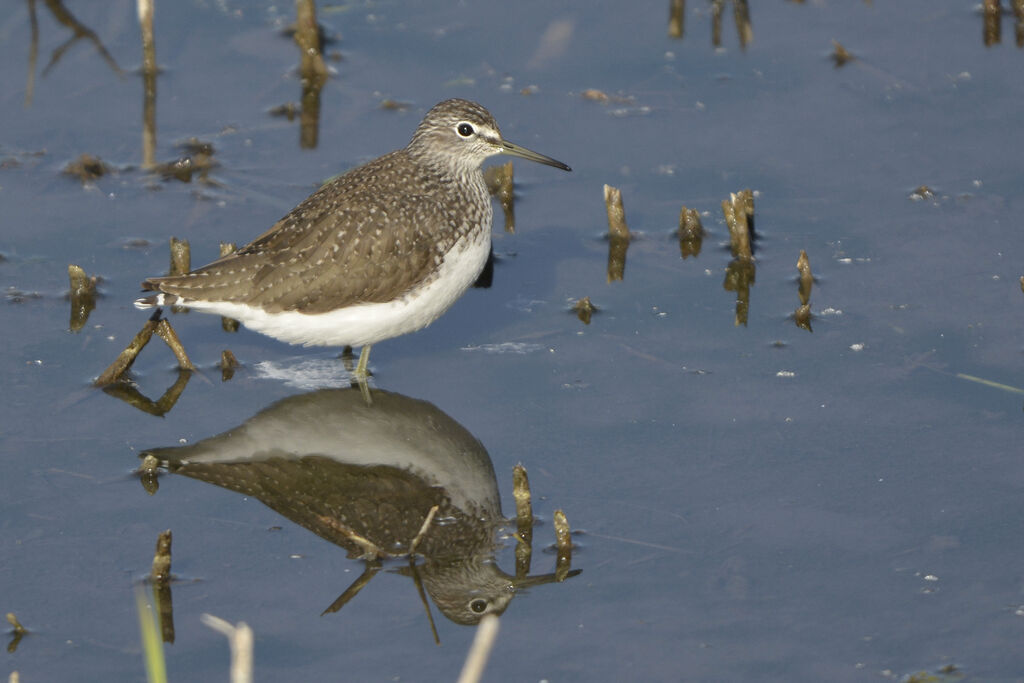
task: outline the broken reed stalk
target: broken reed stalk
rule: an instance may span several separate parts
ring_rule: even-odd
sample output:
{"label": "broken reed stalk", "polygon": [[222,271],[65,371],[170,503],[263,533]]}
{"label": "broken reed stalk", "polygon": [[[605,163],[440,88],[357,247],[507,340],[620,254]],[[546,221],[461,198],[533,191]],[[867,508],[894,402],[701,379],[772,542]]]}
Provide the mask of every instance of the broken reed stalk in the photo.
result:
{"label": "broken reed stalk", "polygon": [[576,314],[579,320],[583,322],[585,325],[589,325],[595,308],[590,299],[589,296],[586,296],[576,302],[573,307],[573,310]]}
{"label": "broken reed stalk", "polygon": [[433,520],[439,509],[439,505],[433,505],[430,509],[422,524],[420,529],[410,544],[407,554],[411,556],[415,553],[419,544],[426,535]]}
{"label": "broken reed stalk", "polygon": [[668,35],[672,38],[678,39],[683,37],[685,26],[685,0],[670,0],[670,13],[668,25]]}
{"label": "broken reed stalk", "polygon": [[151,569],[150,580],[154,583],[165,583],[170,580],[172,535],[171,530],[165,530],[159,534]]}
{"label": "broken reed stalk", "polygon": [[96,294],[97,277],[88,277],[83,269],[79,266],[69,263],[68,270],[70,285],[70,295],[72,298],[84,296],[92,296]]}
{"label": "broken reed stalk", "polygon": [[189,359],[181,342],[170,323],[165,319],[161,319],[156,328],[156,334],[165,342],[175,355],[181,369],[194,371],[196,369]]}
{"label": "broken reed stalk", "polygon": [[154,604],[159,618],[163,642],[173,643],[175,639],[175,634],[173,614],[173,604],[170,585],[171,573],[171,531],[167,530],[159,534],[151,570],[150,581],[153,587]]}
{"label": "broken reed stalk", "polygon": [[78,332],[84,327],[90,314],[95,307],[95,300],[97,280],[95,276],[89,277],[80,266],[69,264],[68,270],[70,285],[70,294],[71,307],[69,327],[72,332]]}
{"label": "broken reed stalk", "polygon": [[833,53],[832,58],[837,68],[844,66],[847,63],[855,59],[855,56],[851,53],[841,44],[837,40],[832,40],[833,48]]}
{"label": "broken reed stalk", "polygon": [[514,199],[514,163],[510,161],[502,165],[489,167],[484,174],[486,183],[490,194],[498,199],[502,207],[505,219],[505,232],[515,234]]}
{"label": "broken reed stalk", "polygon": [[605,184],[603,188],[604,200],[606,205],[609,227],[609,237],[630,240],[630,233],[625,218],[621,192],[618,188]]}
{"label": "broken reed stalk", "polygon": [[158,321],[150,319],[137,334],[132,341],[118,356],[115,360],[94,382],[94,386],[101,387],[115,383],[131,366],[141,351],[149,341],[158,326]]}
{"label": "broken reed stalk", "polygon": [[625,218],[621,192],[618,188],[605,184],[603,189],[609,225],[609,257],[607,271],[608,282],[623,280],[626,255],[631,237]]}
{"label": "broken reed stalk", "polygon": [[17,635],[23,635],[28,632],[13,612],[8,612],[6,615],[6,619],[13,629],[13,632]]}
{"label": "broken reed stalk", "polygon": [[729,200],[722,200],[722,208],[730,235],[730,243],[733,256],[744,261],[752,261],[750,218],[753,216],[753,197],[751,191],[747,190],[739,193],[731,193]]}
{"label": "broken reed stalk", "polygon": [[527,471],[522,464],[517,464],[513,470],[514,497],[516,505],[517,517],[521,524],[525,520],[532,529],[533,519],[531,495]]}
{"label": "broken reed stalk", "polygon": [[222,382],[226,382],[233,378],[234,373],[239,364],[236,357],[234,355],[230,350],[223,350],[220,364],[222,376]]}
{"label": "broken reed stalk", "polygon": [[572,549],[571,532],[564,510],[558,509],[553,512],[553,525],[555,530],[557,555],[555,577],[558,582],[564,581],[568,577],[571,565]]}
{"label": "broken reed stalk", "polygon": [[1001,0],[983,0],[983,43],[987,47],[1001,42]]}
{"label": "broken reed stalk", "polygon": [[516,505],[517,533],[517,542],[515,550],[516,562],[516,576],[522,578],[529,574],[532,557],[533,526],[534,522],[530,490],[527,472],[523,464],[517,464],[513,470],[513,492]]}
{"label": "broken reed stalk", "polygon": [[687,208],[684,204],[681,208],[677,234],[680,246],[681,257],[685,259],[691,256],[698,256],[701,250],[704,230],[697,210]]}
{"label": "broken reed stalk", "polygon": [[499,618],[493,614],[486,614],[481,619],[477,627],[474,639],[458,679],[458,683],[478,683],[481,679],[499,630]]}
{"label": "broken reed stalk", "polygon": [[801,250],[797,264],[797,268],[799,275],[799,296],[802,305],[808,305],[813,285],[813,277],[810,266],[808,257],[805,250]]}
{"label": "broken reed stalk", "polygon": [[191,270],[190,265],[190,246],[187,240],[180,240],[174,237],[170,237],[170,260],[169,275],[180,275],[188,273]]}

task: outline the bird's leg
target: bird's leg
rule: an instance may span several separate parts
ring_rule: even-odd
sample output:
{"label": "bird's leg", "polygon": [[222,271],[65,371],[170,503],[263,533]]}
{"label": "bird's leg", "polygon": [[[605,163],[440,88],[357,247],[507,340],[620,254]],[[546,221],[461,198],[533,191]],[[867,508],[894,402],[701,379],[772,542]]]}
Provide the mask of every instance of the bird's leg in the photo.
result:
{"label": "bird's leg", "polygon": [[368,361],[371,348],[371,344],[366,344],[361,349],[359,360],[354,373],[356,380],[364,383],[369,376],[368,369]]}

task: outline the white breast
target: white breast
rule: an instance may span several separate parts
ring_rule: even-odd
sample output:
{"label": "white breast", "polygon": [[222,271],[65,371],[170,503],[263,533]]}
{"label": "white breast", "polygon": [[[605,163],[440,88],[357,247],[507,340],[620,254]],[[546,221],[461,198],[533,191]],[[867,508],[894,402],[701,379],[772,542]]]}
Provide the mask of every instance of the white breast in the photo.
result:
{"label": "white breast", "polygon": [[387,303],[365,303],[326,313],[308,314],[292,311],[270,313],[246,304],[222,302],[184,301],[180,303],[196,310],[230,317],[238,320],[251,329],[288,343],[309,346],[363,346],[422,329],[438,318],[474,283],[486,263],[490,250],[490,230],[472,231],[447,253],[436,276],[426,285],[408,293],[401,298]]}

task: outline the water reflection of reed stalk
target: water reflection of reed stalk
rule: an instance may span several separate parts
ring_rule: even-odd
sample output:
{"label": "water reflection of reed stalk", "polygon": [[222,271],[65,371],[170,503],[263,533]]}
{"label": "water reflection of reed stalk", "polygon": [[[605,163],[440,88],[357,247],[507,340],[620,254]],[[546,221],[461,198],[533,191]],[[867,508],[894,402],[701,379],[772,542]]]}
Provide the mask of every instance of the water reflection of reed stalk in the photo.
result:
{"label": "water reflection of reed stalk", "polygon": [[35,0],[28,0],[28,8],[30,24],[30,42],[25,100],[24,105],[28,108],[32,103],[34,91],[34,76],[37,60],[38,53],[39,31],[38,22],[35,5]]}
{"label": "water reflection of reed stalk", "polygon": [[300,122],[300,146],[305,149],[314,149],[318,143],[318,128],[320,108],[320,92],[328,77],[328,72],[322,56],[322,48],[319,27],[317,23],[314,0],[297,0],[296,5],[297,16],[294,39],[301,51],[300,72],[302,87]]}
{"label": "water reflection of reed stalk", "polygon": [[685,27],[685,0],[670,0],[670,8],[668,28],[668,33],[670,37],[678,39],[684,37]]}
{"label": "water reflection of reed stalk", "polygon": [[142,142],[143,150],[142,167],[146,170],[150,170],[155,167],[156,129],[156,105],[157,71],[153,22],[154,18],[153,0],[138,0],[137,8],[141,31],[143,58],[142,72],[144,85],[143,122],[143,137]]}
{"label": "water reflection of reed stalk", "polygon": [[[752,24],[747,0],[732,0],[733,14],[741,49],[745,49],[748,44],[752,42],[753,38]],[[712,0],[711,12],[712,26],[712,43],[714,47],[721,47],[722,15],[724,8],[725,0]]]}

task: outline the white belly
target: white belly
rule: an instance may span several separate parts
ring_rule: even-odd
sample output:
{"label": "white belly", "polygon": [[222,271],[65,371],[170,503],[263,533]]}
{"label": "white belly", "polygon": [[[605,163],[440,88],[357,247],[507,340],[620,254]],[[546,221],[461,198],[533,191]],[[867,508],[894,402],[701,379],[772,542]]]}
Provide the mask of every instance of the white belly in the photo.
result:
{"label": "white belly", "polygon": [[248,328],[288,343],[309,346],[363,346],[422,329],[442,315],[475,281],[484,267],[490,251],[490,231],[481,231],[482,235],[470,235],[448,252],[435,278],[427,285],[392,302],[359,304],[327,313],[309,314],[293,311],[285,311],[272,314],[246,304],[221,302],[185,301],[179,303],[199,311],[213,313],[237,319]]}

